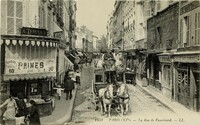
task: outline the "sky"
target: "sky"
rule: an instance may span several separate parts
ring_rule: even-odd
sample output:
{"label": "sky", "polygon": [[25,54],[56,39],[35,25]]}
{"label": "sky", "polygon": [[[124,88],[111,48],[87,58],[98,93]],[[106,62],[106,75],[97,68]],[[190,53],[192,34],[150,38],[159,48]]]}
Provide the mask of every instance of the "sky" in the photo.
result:
{"label": "sky", "polygon": [[94,32],[94,35],[98,36],[105,35],[106,33],[106,28],[107,22],[109,18],[109,14],[114,10],[114,4],[115,0],[76,0],[77,2],[77,9],[76,18],[77,26],[79,27],[83,25],[84,25],[90,30]]}

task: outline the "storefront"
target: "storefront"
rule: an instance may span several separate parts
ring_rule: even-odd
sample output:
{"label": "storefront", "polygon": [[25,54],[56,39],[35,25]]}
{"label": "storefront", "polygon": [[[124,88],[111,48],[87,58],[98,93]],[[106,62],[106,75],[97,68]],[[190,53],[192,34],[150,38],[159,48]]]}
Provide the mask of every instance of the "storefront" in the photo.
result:
{"label": "storefront", "polygon": [[3,78],[1,82],[1,87],[2,101],[4,101],[10,94],[16,97],[19,93],[23,95],[24,98],[29,97],[31,99],[36,101],[40,108],[39,109],[41,115],[46,115],[51,114],[54,104],[53,100],[51,96],[52,87],[56,78],[56,64],[57,52],[56,50],[59,39],[50,38],[42,36],[38,36],[24,35],[20,36],[10,35],[2,35],[1,38],[2,46],[2,50],[1,55],[2,53],[2,74]]}
{"label": "storefront", "polygon": [[175,100],[180,103],[184,105],[186,107],[192,110],[197,111],[199,112],[200,110],[200,68],[200,52],[196,52],[198,51],[194,52],[187,52],[189,53],[181,52],[178,53],[178,52],[173,55],[174,68],[175,76],[174,74],[175,92]]}
{"label": "storefront", "polygon": [[149,52],[147,55],[147,76],[148,84],[154,87],[159,90],[163,89],[162,88],[161,83],[161,67],[160,62],[158,56],[159,53],[156,52],[154,53],[155,52],[151,53]]}
{"label": "storefront", "polygon": [[171,56],[169,53],[165,53],[161,54],[158,54],[160,63],[161,71],[161,78],[160,82],[161,80],[162,91],[163,95],[164,95],[170,99],[174,98],[173,97],[173,83],[172,79],[173,81],[172,77],[173,71],[172,73],[173,69],[172,71],[173,68]]}

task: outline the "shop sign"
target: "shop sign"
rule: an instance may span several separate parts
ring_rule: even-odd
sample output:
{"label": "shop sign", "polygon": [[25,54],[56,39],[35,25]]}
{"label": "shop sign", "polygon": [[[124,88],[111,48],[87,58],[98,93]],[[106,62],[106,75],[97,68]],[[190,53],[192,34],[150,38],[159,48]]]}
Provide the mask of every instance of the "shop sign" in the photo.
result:
{"label": "shop sign", "polygon": [[174,56],[174,62],[183,62],[190,63],[188,62],[192,63],[196,62],[200,62],[200,55],[183,55],[179,56]]}
{"label": "shop sign", "polygon": [[170,56],[159,56],[159,61],[162,62],[169,62],[170,64],[171,61]]}
{"label": "shop sign", "polygon": [[189,4],[181,8],[180,13],[181,15],[188,12],[193,10],[199,7],[200,7],[200,2],[198,1],[194,1]]}
{"label": "shop sign", "polygon": [[21,30],[21,34],[24,35],[32,35],[43,36],[47,36],[47,30],[45,29],[32,28],[28,27],[22,27]]}
{"label": "shop sign", "polygon": [[63,31],[58,31],[60,32],[54,32],[54,38],[61,39],[62,39],[64,34],[63,35]]}
{"label": "shop sign", "polygon": [[5,62],[5,75],[11,75],[22,74],[26,74],[43,73],[51,73],[56,72],[56,63],[55,59],[50,59],[34,60],[28,60],[12,59],[7,59]]}

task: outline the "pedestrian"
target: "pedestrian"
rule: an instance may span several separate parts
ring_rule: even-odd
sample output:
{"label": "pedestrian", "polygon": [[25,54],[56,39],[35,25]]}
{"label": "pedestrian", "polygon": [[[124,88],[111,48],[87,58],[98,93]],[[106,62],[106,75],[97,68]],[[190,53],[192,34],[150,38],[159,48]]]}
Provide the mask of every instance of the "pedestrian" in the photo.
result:
{"label": "pedestrian", "polygon": [[30,100],[31,108],[29,116],[29,121],[30,123],[28,124],[33,125],[41,125],[40,120],[39,112],[36,106],[36,104],[34,100]]}
{"label": "pedestrian", "polygon": [[16,113],[18,108],[17,109],[17,105],[16,102],[12,96],[11,94],[8,99],[1,105],[0,106],[1,109],[2,107],[6,106],[6,110],[3,115],[3,119],[4,121],[7,120],[14,120],[15,118]]}
{"label": "pedestrian", "polygon": [[74,71],[75,71],[79,70],[79,66],[75,61],[74,66]]}
{"label": "pedestrian", "polygon": [[58,85],[58,88],[56,88],[57,90],[58,98],[60,101],[61,97],[61,96],[63,88],[61,88],[61,85]]}
{"label": "pedestrian", "polygon": [[18,117],[25,116],[26,106],[26,104],[24,100],[24,97],[22,93],[18,93],[17,96],[16,102],[18,107],[18,111],[16,115],[16,117]]}
{"label": "pedestrian", "polygon": [[78,71],[76,71],[75,76],[76,82],[80,87],[80,72]]}
{"label": "pedestrian", "polygon": [[74,83],[75,85],[75,81],[73,77],[74,77],[74,74],[72,70],[69,70],[71,71],[67,71],[69,72],[65,74],[64,82],[64,86],[65,90],[64,90],[66,93],[66,99],[67,101],[69,97],[70,101],[71,99],[73,95],[72,96],[72,91],[75,87]]}

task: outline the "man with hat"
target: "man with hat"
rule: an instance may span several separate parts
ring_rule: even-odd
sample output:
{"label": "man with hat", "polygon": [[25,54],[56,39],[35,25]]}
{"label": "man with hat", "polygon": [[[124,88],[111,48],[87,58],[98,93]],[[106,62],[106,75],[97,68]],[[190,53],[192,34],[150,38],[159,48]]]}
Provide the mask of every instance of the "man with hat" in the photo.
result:
{"label": "man with hat", "polygon": [[70,71],[67,71],[69,72],[65,74],[64,82],[64,86],[65,90],[64,90],[66,93],[66,99],[67,101],[69,97],[70,101],[71,99],[73,95],[72,96],[72,91],[75,87],[75,85],[74,85],[76,82],[74,78],[74,73],[71,69]]}

